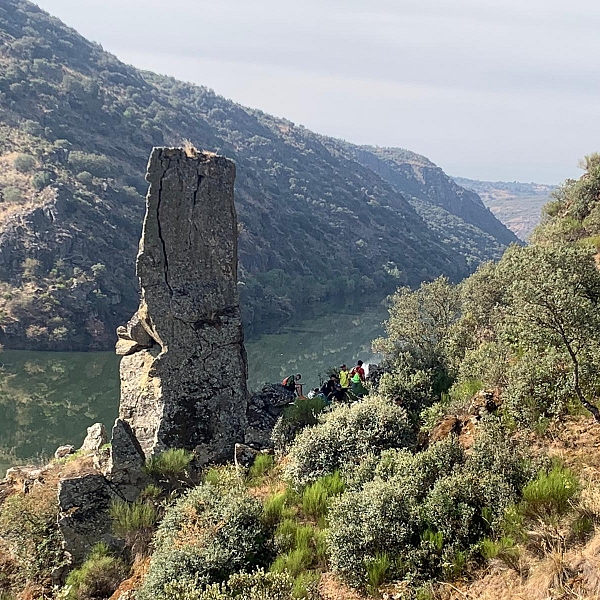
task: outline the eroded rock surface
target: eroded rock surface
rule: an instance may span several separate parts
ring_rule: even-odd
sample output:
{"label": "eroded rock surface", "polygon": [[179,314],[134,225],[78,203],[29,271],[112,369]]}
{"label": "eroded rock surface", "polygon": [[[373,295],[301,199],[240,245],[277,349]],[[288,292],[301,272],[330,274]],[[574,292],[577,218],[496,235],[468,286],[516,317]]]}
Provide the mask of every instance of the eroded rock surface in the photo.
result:
{"label": "eroded rock surface", "polygon": [[245,436],[245,444],[259,450],[273,448],[271,436],[275,424],[285,409],[294,399],[294,395],[280,384],[266,384],[261,391],[253,395],[248,401],[248,425]]}
{"label": "eroded rock surface", "polygon": [[[137,270],[142,292],[139,310],[126,327],[120,328],[117,350],[121,356],[121,397],[119,417],[129,425],[146,456],[168,448],[186,448],[195,451],[199,465],[232,458],[235,444],[244,441],[247,405],[247,367],[237,287],[237,222],[233,199],[235,167],[231,161],[211,153],[187,153],[179,149],[154,148],[149,162],[147,178],[150,184],[143,230],[137,262]],[[113,453],[119,453],[118,440],[113,440]]]}
{"label": "eroded rock surface", "polygon": [[58,520],[58,525],[64,540],[64,547],[76,565],[84,560],[91,548],[97,543],[101,541],[113,546],[117,543],[112,533],[112,522],[110,516],[110,507],[113,501],[124,499],[102,474],[87,474],[79,477],[67,478],[60,481],[58,491],[58,498],[60,509]]}
{"label": "eroded rock surface", "polygon": [[107,433],[103,423],[95,423],[95,424],[87,428],[87,434],[81,447],[80,450],[84,452],[98,452],[102,446],[107,443]]}

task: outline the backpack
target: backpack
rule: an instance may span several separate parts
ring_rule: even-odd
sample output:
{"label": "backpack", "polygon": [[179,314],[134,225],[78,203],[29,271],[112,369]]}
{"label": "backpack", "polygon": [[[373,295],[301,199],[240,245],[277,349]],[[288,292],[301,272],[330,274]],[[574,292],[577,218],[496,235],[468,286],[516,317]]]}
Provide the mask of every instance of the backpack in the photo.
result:
{"label": "backpack", "polygon": [[[282,382],[282,386],[287,387],[291,387],[290,385],[292,377],[293,377],[295,376],[289,376],[285,378],[284,378]],[[294,378],[294,382],[295,382],[295,378]]]}

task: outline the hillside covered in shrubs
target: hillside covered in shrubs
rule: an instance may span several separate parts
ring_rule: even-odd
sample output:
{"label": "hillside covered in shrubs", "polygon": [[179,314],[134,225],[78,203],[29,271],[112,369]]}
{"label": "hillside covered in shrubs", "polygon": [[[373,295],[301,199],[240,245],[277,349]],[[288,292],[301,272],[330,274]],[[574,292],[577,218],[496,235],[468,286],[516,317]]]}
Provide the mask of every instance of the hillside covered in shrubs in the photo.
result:
{"label": "hillside covered in shrubs", "polygon": [[455,282],[470,273],[481,261],[497,257],[516,238],[486,210],[478,196],[456,185],[440,168],[418,155],[397,150],[381,158],[381,149],[361,148],[320,136],[300,126],[233,103],[210,90],[130,67],[25,0],[8,0],[0,5],[0,344],[39,349],[98,349],[113,346],[115,328],[130,317],[139,302],[134,267],[147,187],[143,176],[152,146],[179,145],[188,139],[198,148],[215,151],[237,162],[236,198],[239,226],[239,280],[247,333],[275,327],[317,303],[352,301],[362,295],[380,300],[400,284],[413,286],[443,274]]}
{"label": "hillside covered in shrubs", "polygon": [[0,518],[0,582],[6,598],[128,598],[168,600],[257,600],[393,598],[407,600],[474,598],[597,598],[600,593],[600,485],[598,390],[600,362],[600,272],[597,267],[593,215],[600,196],[600,161],[593,155],[581,180],[564,183],[529,247],[512,246],[497,263],[485,263],[470,277],[457,285],[442,277],[413,290],[401,287],[391,299],[386,335],[373,344],[383,356],[384,373],[362,401],[327,408],[321,398],[299,399],[287,408],[273,432],[274,454],[258,453],[251,466],[218,465],[198,474],[193,468],[193,454],[171,448],[146,463],[147,486],[134,503],[115,501],[111,510],[114,532],[121,544],[93,547],[84,563],[68,565],[66,577],[59,577],[65,564],[56,527],[56,497],[52,482],[62,472],[83,469],[92,457],[78,456],[53,463],[44,483],[24,491],[4,487]]}

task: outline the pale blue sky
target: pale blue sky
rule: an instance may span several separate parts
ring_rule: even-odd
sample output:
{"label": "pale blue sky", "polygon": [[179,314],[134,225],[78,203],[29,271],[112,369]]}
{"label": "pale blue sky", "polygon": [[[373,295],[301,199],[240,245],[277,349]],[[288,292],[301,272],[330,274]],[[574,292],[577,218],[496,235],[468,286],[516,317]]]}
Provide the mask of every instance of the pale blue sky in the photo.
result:
{"label": "pale blue sky", "polygon": [[208,86],[233,100],[291,120],[312,130],[358,143],[404,147],[425,155],[451,174],[480,179],[534,181],[552,183],[580,175],[576,162],[584,155],[600,149],[600,3],[589,0],[570,2],[547,0],[215,0],[174,1],[152,0],[38,0],[37,4],[130,64]]}

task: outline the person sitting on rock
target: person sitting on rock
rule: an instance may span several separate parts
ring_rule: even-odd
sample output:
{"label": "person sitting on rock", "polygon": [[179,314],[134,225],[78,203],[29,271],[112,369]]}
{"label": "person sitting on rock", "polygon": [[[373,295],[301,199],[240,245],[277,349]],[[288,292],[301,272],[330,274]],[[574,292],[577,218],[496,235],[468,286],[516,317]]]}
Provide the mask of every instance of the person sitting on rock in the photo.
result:
{"label": "person sitting on rock", "polygon": [[283,379],[282,386],[287,389],[290,393],[295,394],[297,393],[297,389],[298,385],[295,383],[301,379],[301,374],[297,374],[295,375],[290,375]]}

